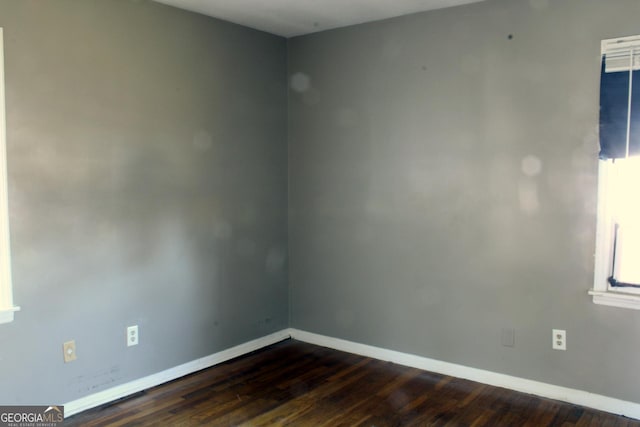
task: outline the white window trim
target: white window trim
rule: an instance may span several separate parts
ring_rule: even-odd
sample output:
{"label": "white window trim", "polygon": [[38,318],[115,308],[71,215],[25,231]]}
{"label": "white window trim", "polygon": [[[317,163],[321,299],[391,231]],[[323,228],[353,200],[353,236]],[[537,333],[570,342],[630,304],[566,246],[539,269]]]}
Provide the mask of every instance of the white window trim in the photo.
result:
{"label": "white window trim", "polygon": [[[613,162],[609,160],[599,160],[598,176],[596,243],[594,278],[593,288],[588,292],[593,298],[593,302],[597,304],[640,310],[640,295],[636,290],[628,289],[624,291],[610,287],[608,280],[612,273],[614,237],[614,222],[611,198],[609,194],[613,179]],[[630,57],[631,49],[640,48],[640,36],[632,36],[605,40],[601,41],[601,54],[614,57],[625,56]],[[635,70],[637,65],[634,58],[632,65]]]}
{"label": "white window trim", "polygon": [[9,227],[8,204],[7,173],[6,138],[6,124],[5,105],[4,76],[3,31],[0,27],[0,323],[7,323],[14,320],[14,313],[21,309],[13,304],[13,295],[12,290]]}

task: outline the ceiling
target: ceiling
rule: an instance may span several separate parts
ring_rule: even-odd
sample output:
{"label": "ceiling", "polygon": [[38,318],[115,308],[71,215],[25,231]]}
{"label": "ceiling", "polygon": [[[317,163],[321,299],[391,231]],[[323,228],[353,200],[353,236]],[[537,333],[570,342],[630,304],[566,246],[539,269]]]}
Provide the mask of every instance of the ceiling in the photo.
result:
{"label": "ceiling", "polygon": [[285,37],[291,37],[329,29],[378,20],[418,12],[477,2],[482,0],[154,0],[158,2],[207,15]]}

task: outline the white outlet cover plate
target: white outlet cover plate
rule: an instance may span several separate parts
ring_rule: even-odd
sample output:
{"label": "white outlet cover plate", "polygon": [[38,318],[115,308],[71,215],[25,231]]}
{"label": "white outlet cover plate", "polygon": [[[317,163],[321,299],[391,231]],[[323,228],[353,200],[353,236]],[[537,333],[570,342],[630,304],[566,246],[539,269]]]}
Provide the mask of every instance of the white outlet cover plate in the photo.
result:
{"label": "white outlet cover plate", "polygon": [[127,327],[126,336],[127,342],[127,346],[133,346],[138,345],[139,341],[138,326],[134,325],[135,326],[131,326]]}
{"label": "white outlet cover plate", "polygon": [[556,350],[566,350],[566,330],[553,329],[552,332],[552,348]]}

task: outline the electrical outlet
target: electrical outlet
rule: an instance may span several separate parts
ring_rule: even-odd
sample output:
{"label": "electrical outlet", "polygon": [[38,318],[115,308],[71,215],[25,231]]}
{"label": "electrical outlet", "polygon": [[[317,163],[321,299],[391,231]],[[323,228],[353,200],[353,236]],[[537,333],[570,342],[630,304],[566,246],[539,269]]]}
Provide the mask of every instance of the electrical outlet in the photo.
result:
{"label": "electrical outlet", "polygon": [[512,328],[503,328],[501,334],[501,340],[502,346],[509,347],[515,347],[515,330]]}
{"label": "electrical outlet", "polygon": [[138,345],[139,342],[138,325],[133,325],[135,326],[131,326],[127,327],[126,332],[127,346],[133,346]]}
{"label": "electrical outlet", "polygon": [[67,363],[71,362],[77,359],[75,340],[70,340],[72,341],[65,342],[63,345],[63,352],[64,362]]}
{"label": "electrical outlet", "polygon": [[566,339],[566,330],[553,329],[552,332],[552,348],[556,350],[566,350],[567,346]]}

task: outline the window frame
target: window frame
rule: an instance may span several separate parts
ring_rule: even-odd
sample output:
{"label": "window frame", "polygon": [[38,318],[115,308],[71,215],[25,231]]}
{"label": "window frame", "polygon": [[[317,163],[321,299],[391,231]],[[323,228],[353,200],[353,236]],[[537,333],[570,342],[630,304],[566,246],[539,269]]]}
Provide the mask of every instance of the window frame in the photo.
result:
{"label": "window frame", "polygon": [[4,60],[4,49],[3,28],[0,27],[0,324],[14,321],[14,313],[21,308],[13,304],[13,297],[11,267],[9,225],[8,204],[7,165],[6,130]]}
{"label": "window frame", "polygon": [[[640,292],[633,288],[615,288],[610,285],[608,280],[612,273],[615,239],[614,235],[615,219],[613,201],[613,186],[615,182],[615,168],[613,160],[599,159],[598,166],[597,211],[595,260],[593,288],[588,292],[593,298],[593,302],[597,304],[640,310]],[[611,54],[621,50],[632,49],[631,53],[640,49],[640,36],[631,36],[605,40],[601,40],[601,56]],[[632,57],[634,70],[637,65]]]}

